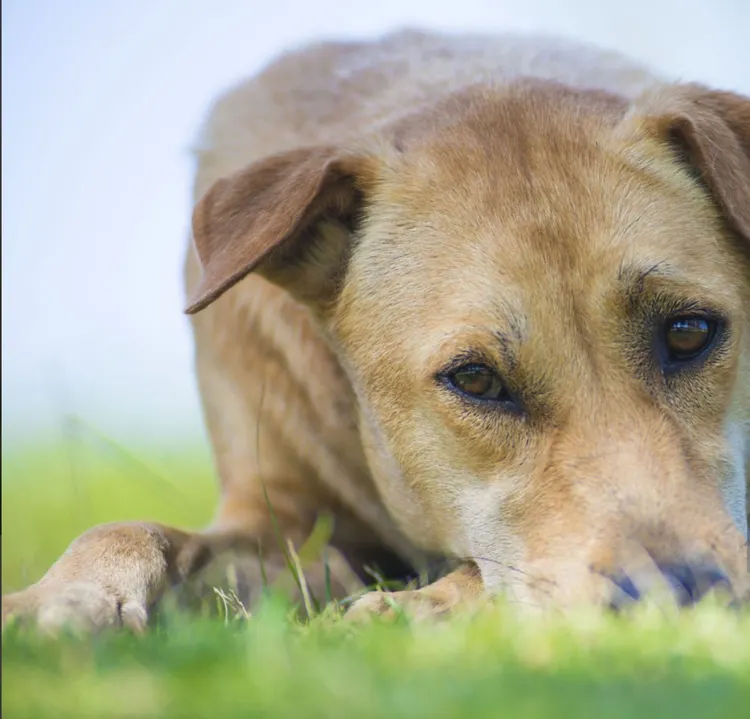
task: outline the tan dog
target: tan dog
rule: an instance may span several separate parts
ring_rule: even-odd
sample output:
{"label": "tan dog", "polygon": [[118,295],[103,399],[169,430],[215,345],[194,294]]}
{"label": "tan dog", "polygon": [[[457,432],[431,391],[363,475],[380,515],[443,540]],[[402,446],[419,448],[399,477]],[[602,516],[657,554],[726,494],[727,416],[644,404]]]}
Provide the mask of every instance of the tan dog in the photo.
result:
{"label": "tan dog", "polygon": [[[393,595],[418,612],[438,612],[499,591],[531,605],[615,604],[664,584],[685,604],[719,583],[741,596],[748,588],[745,466],[750,446],[750,98],[697,86],[668,84],[621,56],[550,39],[450,37],[405,32],[371,43],[322,44],[286,56],[218,101],[199,146],[194,237],[186,272],[201,394],[222,486],[221,505],[211,530],[194,534],[142,523],[100,526],[79,537],[39,583],[2,601],[4,613],[26,614],[51,627],[66,621],[143,626],[148,610],[168,585],[187,577],[223,548],[247,548],[250,595],[260,587],[259,545],[267,572],[276,575],[284,564],[263,489],[284,535],[299,547],[321,512],[336,518],[332,543],[359,575],[368,562],[396,575],[438,556],[459,560],[455,571],[423,589]],[[388,610],[384,595],[373,592],[355,604],[354,614]],[[307,569],[311,590],[322,597],[323,564]]]}

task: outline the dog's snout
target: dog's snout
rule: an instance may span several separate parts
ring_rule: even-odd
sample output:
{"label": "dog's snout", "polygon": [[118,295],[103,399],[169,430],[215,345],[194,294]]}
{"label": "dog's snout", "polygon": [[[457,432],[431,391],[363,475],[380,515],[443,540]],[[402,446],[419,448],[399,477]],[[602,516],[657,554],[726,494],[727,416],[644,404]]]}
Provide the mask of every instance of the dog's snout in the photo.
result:
{"label": "dog's snout", "polygon": [[[671,591],[673,598],[679,606],[689,606],[696,603],[712,590],[723,589],[731,594],[731,583],[726,574],[717,567],[705,564],[697,565],[678,563],[671,563],[658,565],[659,574]],[[616,591],[611,604],[612,608],[619,610],[635,601],[640,600],[654,588],[654,582],[649,578],[634,576],[622,573],[612,578]]]}

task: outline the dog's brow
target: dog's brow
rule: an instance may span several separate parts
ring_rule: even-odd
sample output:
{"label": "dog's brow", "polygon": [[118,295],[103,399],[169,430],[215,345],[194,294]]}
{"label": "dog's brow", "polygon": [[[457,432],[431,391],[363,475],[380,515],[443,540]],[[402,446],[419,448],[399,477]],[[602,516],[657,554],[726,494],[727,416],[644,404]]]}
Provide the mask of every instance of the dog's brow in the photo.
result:
{"label": "dog's brow", "polygon": [[646,281],[651,278],[661,279],[660,285],[662,289],[674,295],[674,297],[695,302],[703,297],[702,301],[711,304],[710,298],[715,295],[716,289],[704,283],[700,277],[692,276],[685,276],[673,266],[666,261],[660,261],[649,265],[636,264],[621,265],[618,275],[618,279],[626,294],[633,300],[643,294],[646,289]]}
{"label": "dog's brow", "polygon": [[646,279],[651,276],[669,276],[671,273],[669,265],[665,261],[661,261],[645,267],[638,264],[621,264],[618,274],[618,281],[624,284],[641,289]]}
{"label": "dog's brow", "polygon": [[621,264],[618,274],[618,280],[625,294],[632,303],[634,301],[643,294],[646,287],[646,280],[649,278],[667,278],[674,275],[671,268],[665,261],[661,261],[648,265],[644,265],[640,263],[626,264]]}

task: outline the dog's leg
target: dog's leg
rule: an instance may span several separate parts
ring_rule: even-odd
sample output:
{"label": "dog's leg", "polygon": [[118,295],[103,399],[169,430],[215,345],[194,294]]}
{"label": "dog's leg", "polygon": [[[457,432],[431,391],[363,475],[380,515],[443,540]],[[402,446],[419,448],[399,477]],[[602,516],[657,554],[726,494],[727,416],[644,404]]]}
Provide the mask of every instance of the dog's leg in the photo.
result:
{"label": "dog's leg", "polygon": [[122,624],[137,630],[144,628],[149,609],[169,585],[191,574],[207,555],[208,547],[199,535],[155,524],[129,522],[102,525],[92,528],[76,539],[37,583],[19,592],[3,596],[2,611],[3,626],[11,616],[34,621],[43,629],[56,629],[66,624],[82,629],[93,629]]}
{"label": "dog's leg", "polygon": [[347,613],[346,618],[352,621],[363,621],[375,616],[393,617],[402,612],[410,618],[420,620],[447,614],[459,608],[465,608],[478,602],[484,594],[484,587],[479,569],[473,563],[466,563],[451,573],[431,584],[420,589],[392,592],[377,591],[366,594],[354,603]]}
{"label": "dog's leg", "polygon": [[[267,532],[214,529],[204,533],[191,533],[156,524],[129,522],[102,525],[89,530],[74,541],[40,581],[24,590],[2,597],[3,626],[12,617],[33,622],[43,630],[52,631],[68,626],[88,632],[112,626],[125,626],[138,631],[145,628],[150,611],[168,588],[186,582],[223,556],[230,554],[237,562],[247,594],[240,599],[244,602],[255,602],[266,584],[278,587],[281,581],[294,600],[300,598],[301,589],[287,568],[288,550],[280,547],[277,539]],[[317,558],[300,567],[304,576],[305,592],[322,599],[329,592],[340,598],[350,591],[351,575],[333,550],[329,550],[329,567]]]}
{"label": "dog's leg", "polygon": [[[187,580],[217,557],[229,551],[245,553],[259,563],[257,531],[206,532],[188,532],[153,523],[123,522],[102,525],[92,528],[77,538],[38,582],[21,591],[2,596],[2,626],[12,617],[33,622],[43,630],[54,631],[65,626],[88,631],[122,625],[138,631],[144,629],[151,609],[168,588]],[[272,568],[281,566],[272,549],[265,561]]]}

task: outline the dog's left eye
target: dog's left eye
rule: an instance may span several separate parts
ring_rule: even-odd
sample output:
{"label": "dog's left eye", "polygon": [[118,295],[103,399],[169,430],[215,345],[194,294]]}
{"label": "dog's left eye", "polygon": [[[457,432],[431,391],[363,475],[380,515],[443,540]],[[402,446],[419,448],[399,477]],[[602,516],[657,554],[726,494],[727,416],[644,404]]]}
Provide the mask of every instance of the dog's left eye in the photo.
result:
{"label": "dog's left eye", "polygon": [[484,365],[473,364],[461,367],[449,373],[446,378],[450,385],[464,394],[476,399],[492,401],[510,401],[510,396],[504,384],[498,375],[490,368]]}
{"label": "dog's left eye", "polygon": [[671,318],[665,325],[665,340],[668,358],[670,362],[677,363],[689,361],[701,355],[711,344],[716,334],[717,322],[701,315],[685,315]]}

